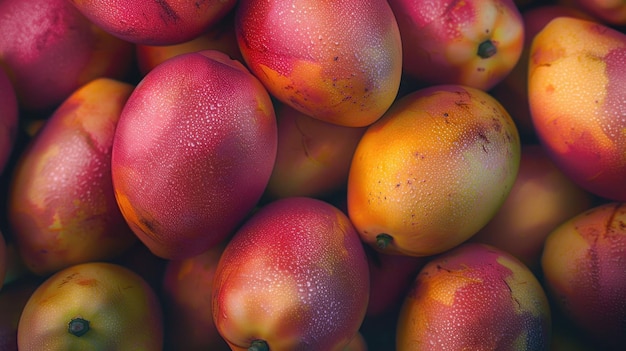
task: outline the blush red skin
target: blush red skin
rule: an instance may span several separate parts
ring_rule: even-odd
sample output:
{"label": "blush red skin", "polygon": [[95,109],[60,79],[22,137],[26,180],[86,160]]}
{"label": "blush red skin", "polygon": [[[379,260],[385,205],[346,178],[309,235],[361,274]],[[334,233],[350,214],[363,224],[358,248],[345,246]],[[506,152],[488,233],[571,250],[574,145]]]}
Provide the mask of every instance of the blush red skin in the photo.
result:
{"label": "blush red skin", "polygon": [[121,110],[133,87],[126,83],[102,78],[91,82],[75,92],[58,108],[32,140],[20,157],[12,175],[9,197],[9,222],[22,260],[31,271],[39,275],[47,275],[74,264],[113,258],[135,243],[136,239],[121,215],[114,196],[110,175],[111,169],[111,152],[115,129]]}
{"label": "blush red skin", "polygon": [[[272,95],[284,103],[309,116],[331,123],[353,127],[362,127],[370,124],[382,116],[392,103],[398,91],[401,77],[401,47],[400,36],[395,19],[387,1],[374,0],[337,2],[333,1],[297,1],[293,3],[278,0],[268,1],[241,0],[238,4],[235,14],[235,30],[241,53],[251,71],[264,83]],[[264,66],[282,81],[267,76]],[[301,65],[307,65],[308,70],[297,70]]]}
{"label": "blush red skin", "polygon": [[269,95],[260,83],[240,63],[217,51],[204,51],[181,55],[167,61],[150,71],[134,90],[123,111],[116,133],[112,158],[113,183],[117,199],[125,218],[139,238],[157,256],[168,259],[181,259],[196,255],[219,243],[232,233],[258,202],[269,179],[276,155],[277,143],[277,130],[274,112]]}
{"label": "blush red skin", "polygon": [[[261,209],[243,225],[229,242],[221,257],[214,280],[213,301],[213,314],[216,326],[234,351],[247,350],[252,340],[259,339],[267,341],[271,350],[293,349],[342,350],[355,335],[364,318],[369,294],[369,276],[367,260],[361,241],[349,220],[340,210],[323,201],[304,197],[291,197],[272,202]],[[299,286],[306,287],[304,292],[299,290]],[[289,309],[284,309],[285,304],[289,304]]]}
{"label": "blush red skin", "polygon": [[16,141],[18,128],[18,103],[14,88],[5,71],[0,66],[0,151],[0,174],[3,173]]}
{"label": "blush red skin", "polygon": [[236,0],[173,1],[166,0],[152,1],[98,0],[71,0],[78,10],[97,25],[113,35],[131,43],[147,45],[169,45],[181,43],[197,37],[217,23],[235,6]]}
{"label": "blush red skin", "polygon": [[[440,349],[511,349],[522,335],[526,335],[523,345],[526,349],[541,350],[548,350],[551,320],[547,299],[542,289],[533,292],[539,305],[544,300],[544,313],[537,316],[526,310],[518,312],[519,303],[512,289],[505,280],[511,277],[515,273],[497,260],[502,257],[517,261],[507,253],[487,245],[472,243],[467,243],[430,260],[419,273],[408,294],[400,313],[398,332],[405,335],[398,339],[398,350],[411,350],[420,345],[436,345]],[[435,299],[450,297],[452,302],[449,306]],[[525,284],[521,279],[514,284]],[[520,262],[517,267],[525,267]]]}
{"label": "blush red skin", "polygon": [[94,25],[88,20],[66,0],[27,0],[23,1],[0,1],[0,13],[7,14],[0,23],[0,63],[7,71],[14,85],[20,106],[29,110],[48,110],[57,106],[74,91],[94,78],[105,77],[120,79],[127,73],[131,63],[133,49],[132,45],[110,35]]}
{"label": "blush red skin", "polygon": [[626,206],[622,203],[609,202],[588,210],[572,218],[556,229],[547,238],[542,257],[542,263],[545,285],[553,300],[556,307],[600,345],[617,350],[626,343],[626,268]]}
{"label": "blush red skin", "polygon": [[[518,30],[523,28],[523,20],[515,3],[510,0],[470,0],[466,1],[448,0],[390,0],[389,2],[397,18],[403,45],[403,68],[405,73],[422,81],[433,84],[460,84],[467,85],[487,91],[501,81],[513,68],[521,53],[523,45],[523,30],[511,40],[503,42],[497,32],[504,23],[514,23]],[[480,59],[477,53],[479,43],[490,38],[499,51],[490,59],[492,60],[504,51],[511,59],[489,64],[489,59]],[[466,43],[460,53],[466,59],[460,60],[460,55],[447,56],[445,52],[450,44]],[[493,23],[488,20],[481,21],[477,16],[482,11],[495,9],[498,10]],[[475,81],[465,77],[470,71],[480,68],[487,76]],[[474,40],[476,45],[466,46]],[[478,60],[485,63],[479,65]]]}

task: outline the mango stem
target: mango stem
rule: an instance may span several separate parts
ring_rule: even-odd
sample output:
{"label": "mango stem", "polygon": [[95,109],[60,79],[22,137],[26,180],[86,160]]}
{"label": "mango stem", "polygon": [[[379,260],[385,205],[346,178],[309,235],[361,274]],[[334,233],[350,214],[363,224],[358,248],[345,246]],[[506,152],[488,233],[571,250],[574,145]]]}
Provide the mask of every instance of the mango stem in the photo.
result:
{"label": "mango stem", "polygon": [[73,318],[68,324],[68,332],[73,335],[79,337],[83,335],[89,331],[90,329],[90,325],[89,321],[79,317],[75,318]]}
{"label": "mango stem", "polygon": [[385,233],[382,233],[376,236],[376,244],[378,248],[382,250],[386,249],[393,239],[390,235]]}
{"label": "mango stem", "polygon": [[252,341],[250,346],[248,349],[248,351],[269,351],[269,346],[266,341],[262,340],[255,340],[253,341]]}
{"label": "mango stem", "polygon": [[496,54],[497,53],[497,49],[496,47],[491,40],[488,39],[480,44],[479,44],[477,53],[479,57],[483,58],[484,59],[488,58]]}

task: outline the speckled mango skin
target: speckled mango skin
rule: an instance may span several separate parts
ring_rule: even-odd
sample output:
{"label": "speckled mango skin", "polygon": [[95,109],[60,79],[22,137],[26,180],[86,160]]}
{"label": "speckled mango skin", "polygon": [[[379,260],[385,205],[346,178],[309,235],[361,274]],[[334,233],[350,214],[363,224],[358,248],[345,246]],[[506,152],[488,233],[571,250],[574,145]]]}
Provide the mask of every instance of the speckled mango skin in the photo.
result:
{"label": "speckled mango skin", "polygon": [[609,202],[590,209],[570,219],[554,230],[546,239],[542,257],[542,264],[545,286],[556,307],[585,331],[592,336],[601,349],[613,348],[620,351],[626,343],[626,207],[623,203]]}
{"label": "speckled mango skin", "polygon": [[241,0],[236,8],[235,29],[241,53],[251,71],[260,79],[274,97],[309,116],[344,126],[362,127],[370,124],[382,116],[394,100],[399,89],[402,67],[402,58],[400,36],[395,18],[387,2],[383,0],[350,1],[308,0],[286,1],[279,0],[263,1]]}
{"label": "speckled mango skin", "polygon": [[147,1],[107,0],[71,0],[70,2],[84,15],[97,25],[116,37],[135,44],[152,45],[168,45],[179,44],[192,39],[198,36],[218,23],[236,4],[236,0],[175,1],[169,0]]}
{"label": "speckled mango skin", "polygon": [[528,79],[529,104],[533,123],[538,136],[549,155],[564,173],[583,188],[599,196],[618,201],[626,201],[626,188],[623,183],[626,178],[626,125],[624,97],[626,93],[626,35],[598,23],[572,18],[557,18],[547,24],[535,38],[531,46]]}
{"label": "speckled mango skin", "polygon": [[112,156],[112,177],[116,198],[124,217],[140,240],[157,256],[168,259],[183,259],[199,254],[222,241],[235,230],[258,202],[267,184],[276,158],[277,142],[277,127],[272,101],[262,84],[239,62],[218,51],[210,50],[180,55],[161,64],[148,73],[131,94],[123,110],[116,132]]}
{"label": "speckled mango skin", "polygon": [[[409,75],[432,84],[463,84],[487,91],[503,79],[513,68],[519,59],[523,48],[524,30],[523,20],[515,3],[511,0],[472,0],[468,1],[446,0],[388,0],[396,15],[402,39],[403,51],[403,69]],[[491,41],[496,49],[496,53],[488,58],[484,58],[478,55],[479,45],[487,40]]]}
{"label": "speckled mango skin", "polygon": [[307,197],[292,197],[275,201],[263,207],[241,227],[227,245],[219,262],[213,284],[213,315],[218,330],[234,351],[246,351],[254,339],[266,340],[271,351],[294,350],[317,350],[342,351],[356,334],[365,316],[369,294],[369,275],[367,259],[361,242],[354,228],[343,212],[326,202]]}
{"label": "speckled mango skin", "polygon": [[[350,169],[347,191],[349,216],[365,242],[386,253],[397,253],[415,256],[428,256],[446,251],[468,239],[489,221],[500,207],[513,185],[517,174],[521,152],[519,136],[510,116],[495,99],[479,89],[454,85],[440,85],[416,91],[397,101],[385,116],[368,128],[357,146]],[[378,246],[377,238],[380,234],[388,234],[393,239],[383,249]]]}
{"label": "speckled mango skin", "polygon": [[101,77],[85,85],[72,94],[53,114],[21,155],[12,175],[9,198],[9,220],[21,259],[29,270],[40,275],[47,275],[71,265],[91,261],[112,259],[136,242],[136,238],[122,217],[115,198],[111,178],[111,155],[115,130],[125,103],[133,90],[133,85]]}
{"label": "speckled mango skin", "polygon": [[66,0],[24,0],[22,1],[0,1],[0,12],[3,16],[0,26],[0,64],[7,72],[14,86],[20,107],[28,110],[47,111],[57,107],[78,88],[98,77],[121,79],[130,70],[133,48],[131,44],[111,35],[89,21]]}
{"label": "speckled mango skin", "polygon": [[547,297],[540,283],[527,267],[508,253],[484,244],[468,243],[432,259],[419,273],[401,308],[397,329],[397,351],[423,350],[470,350],[474,351],[501,350],[549,350],[551,315]]}

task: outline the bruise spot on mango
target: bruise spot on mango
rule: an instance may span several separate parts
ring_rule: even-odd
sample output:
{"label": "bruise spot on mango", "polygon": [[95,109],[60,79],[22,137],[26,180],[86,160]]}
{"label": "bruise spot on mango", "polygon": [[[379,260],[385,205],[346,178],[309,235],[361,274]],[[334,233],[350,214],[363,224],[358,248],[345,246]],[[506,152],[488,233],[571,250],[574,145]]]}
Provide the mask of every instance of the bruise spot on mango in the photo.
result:
{"label": "bruise spot on mango", "polygon": [[95,287],[98,285],[98,281],[95,279],[79,279],[81,280],[77,280],[76,283],[77,284],[82,286]]}

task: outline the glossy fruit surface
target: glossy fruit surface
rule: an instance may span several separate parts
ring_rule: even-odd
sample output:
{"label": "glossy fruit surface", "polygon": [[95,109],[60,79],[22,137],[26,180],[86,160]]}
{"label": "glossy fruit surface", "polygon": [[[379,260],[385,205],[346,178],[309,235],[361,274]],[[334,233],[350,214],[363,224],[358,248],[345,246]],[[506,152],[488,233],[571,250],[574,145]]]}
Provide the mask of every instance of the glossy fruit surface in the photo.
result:
{"label": "glossy fruit surface", "polygon": [[134,90],[125,106],[116,131],[111,162],[115,195],[124,217],[138,236],[156,255],[168,259],[181,259],[196,255],[225,240],[254,207],[265,189],[275,161],[277,145],[277,131],[273,105],[265,88],[242,64],[217,51],[209,51],[180,55],[167,61],[148,73]]}
{"label": "glossy fruit surface", "polygon": [[78,10],[95,24],[115,36],[131,43],[149,45],[167,45],[178,44],[198,36],[220,21],[236,4],[236,0],[173,1],[169,0],[149,1],[93,0],[71,0],[71,2]]}
{"label": "glossy fruit surface", "polygon": [[566,17],[560,17],[551,21],[537,35],[531,45],[528,83],[529,103],[533,124],[544,147],[557,166],[571,179],[585,189],[599,196],[619,201],[626,200],[626,189],[623,185],[626,174],[626,140],[622,132],[626,126],[625,111],[623,98],[626,92],[626,34],[596,22]]}
{"label": "glossy fruit surface", "polygon": [[83,86],[68,97],[50,117],[31,141],[29,147],[21,154],[12,176],[9,198],[9,220],[20,255],[26,266],[37,275],[48,275],[68,266],[91,261],[112,259],[137,241],[121,214],[114,195],[111,177],[111,157],[114,134],[122,109],[133,89],[133,85],[106,78],[99,78]]}
{"label": "glossy fruit surface", "polygon": [[114,264],[92,262],[69,267],[54,274],[38,287],[28,300],[20,318],[18,329],[18,345],[20,350],[137,350],[156,351],[162,349],[163,339],[162,313],[158,298],[154,292],[139,275],[129,270]]}
{"label": "glossy fruit surface", "polygon": [[507,196],[515,180],[519,166],[520,144],[517,130],[507,111],[491,96],[478,89],[456,85],[426,87],[403,97],[377,122],[369,127],[361,139],[354,154],[348,180],[348,210],[349,216],[365,242],[386,253],[399,253],[417,256],[428,256],[446,251],[471,237],[493,217]]}
{"label": "glossy fruit surface", "polygon": [[234,351],[247,350],[256,343],[273,351],[310,349],[340,351],[353,339],[365,315],[369,294],[369,274],[367,260],[360,240],[350,221],[340,210],[323,201],[304,197],[292,197],[275,201],[261,208],[241,227],[227,245],[220,260],[214,280],[213,301],[213,315],[218,330]]}
{"label": "glossy fruit surface", "polygon": [[399,89],[402,65],[400,36],[395,18],[386,0],[340,1],[297,0],[293,1],[272,0],[268,1],[240,0],[236,9],[235,27],[241,53],[250,69],[263,83],[274,97],[307,115],[331,123],[347,126],[360,127],[368,125],[377,120],[389,108]]}
{"label": "glossy fruit surface", "polygon": [[523,47],[524,25],[519,10],[511,0],[388,0],[397,18],[402,40],[403,68],[405,73],[431,84],[461,84],[484,90],[489,90],[509,74],[519,59]]}
{"label": "glossy fruit surface", "polygon": [[397,351],[420,350],[549,350],[551,314],[547,298],[541,284],[525,265],[506,252],[481,244],[464,244],[432,260],[421,270],[405,300],[398,322],[397,337]]}

